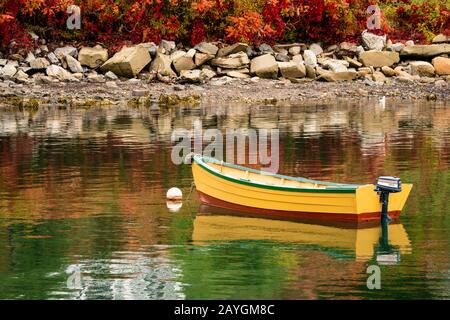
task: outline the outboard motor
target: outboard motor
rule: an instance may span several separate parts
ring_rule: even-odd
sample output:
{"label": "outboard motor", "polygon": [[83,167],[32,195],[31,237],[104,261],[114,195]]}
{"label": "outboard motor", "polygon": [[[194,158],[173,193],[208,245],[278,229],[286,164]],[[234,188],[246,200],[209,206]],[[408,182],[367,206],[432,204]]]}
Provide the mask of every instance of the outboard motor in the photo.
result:
{"label": "outboard motor", "polygon": [[375,191],[379,194],[382,205],[381,219],[389,221],[392,219],[388,215],[388,210],[389,194],[392,193],[402,192],[401,179],[397,177],[387,176],[380,176],[377,181]]}

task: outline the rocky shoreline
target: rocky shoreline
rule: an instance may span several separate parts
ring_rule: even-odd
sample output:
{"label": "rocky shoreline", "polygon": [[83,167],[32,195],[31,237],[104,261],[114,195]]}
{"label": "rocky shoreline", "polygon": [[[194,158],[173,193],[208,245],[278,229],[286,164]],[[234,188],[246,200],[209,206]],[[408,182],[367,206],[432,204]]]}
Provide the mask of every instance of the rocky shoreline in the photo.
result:
{"label": "rocky shoreline", "polygon": [[53,103],[77,106],[96,104],[113,104],[123,100],[138,104],[158,104],[240,103],[291,104],[310,99],[324,100],[338,97],[355,98],[377,96],[384,96],[402,99],[448,100],[450,91],[450,38],[439,34],[430,45],[415,45],[410,41],[404,43],[393,43],[386,38],[364,31],[361,45],[346,42],[324,48],[317,42],[309,45],[298,43],[269,46],[265,43],[254,48],[241,42],[231,45],[203,42],[193,48],[187,48],[170,41],[162,41],[158,46],[150,42],[123,48],[110,58],[106,49],[99,46],[78,48],[71,46],[63,46],[50,50],[43,40],[32,52],[12,54],[6,57],[0,55],[0,106],[24,106],[35,107],[43,103]]}

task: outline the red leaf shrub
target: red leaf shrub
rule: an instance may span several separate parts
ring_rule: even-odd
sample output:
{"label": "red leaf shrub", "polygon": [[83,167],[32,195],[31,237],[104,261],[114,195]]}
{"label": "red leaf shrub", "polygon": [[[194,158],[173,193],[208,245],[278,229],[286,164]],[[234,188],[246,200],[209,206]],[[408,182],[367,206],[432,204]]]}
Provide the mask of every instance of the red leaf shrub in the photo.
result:
{"label": "red leaf shrub", "polygon": [[[100,42],[111,47],[119,47],[125,43],[134,43],[150,41],[159,42],[162,38],[179,41],[193,45],[206,39],[214,40],[241,41],[250,43],[300,41],[323,41],[333,43],[344,40],[356,40],[366,27],[366,21],[370,15],[367,11],[368,5],[377,4],[381,7],[381,28],[373,32],[387,33],[394,39],[412,39],[422,41],[429,40],[436,34],[442,32],[448,34],[450,30],[450,5],[448,1],[432,0],[281,0],[0,0],[0,47],[5,48],[12,40],[21,45],[31,45],[26,28],[30,28],[49,41],[67,41]],[[80,6],[82,18],[80,30],[70,30],[66,29],[67,7],[73,4]]]}

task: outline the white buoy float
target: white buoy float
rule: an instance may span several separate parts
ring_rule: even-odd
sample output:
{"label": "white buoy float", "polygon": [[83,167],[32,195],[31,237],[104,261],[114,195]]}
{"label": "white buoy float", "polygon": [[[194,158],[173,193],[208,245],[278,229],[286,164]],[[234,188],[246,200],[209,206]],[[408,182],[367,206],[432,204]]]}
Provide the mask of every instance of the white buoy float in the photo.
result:
{"label": "white buoy float", "polygon": [[175,201],[167,200],[166,203],[166,205],[170,212],[178,212],[182,207],[182,202],[180,201]]}
{"label": "white buoy float", "polygon": [[181,201],[182,199],[182,192],[179,188],[173,187],[167,191],[166,196],[167,200],[174,201]]}

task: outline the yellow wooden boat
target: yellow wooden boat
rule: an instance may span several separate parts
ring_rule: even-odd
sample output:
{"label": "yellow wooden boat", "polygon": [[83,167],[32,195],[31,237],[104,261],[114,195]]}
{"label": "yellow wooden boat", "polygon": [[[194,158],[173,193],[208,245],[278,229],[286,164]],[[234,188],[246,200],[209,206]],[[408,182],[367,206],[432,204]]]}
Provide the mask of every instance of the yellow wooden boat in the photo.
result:
{"label": "yellow wooden boat", "polygon": [[[323,249],[329,249],[342,250],[354,255],[357,260],[367,260],[372,258],[378,249],[382,233],[382,229],[379,224],[365,228],[345,228],[328,225],[321,225],[279,220],[271,220],[241,216],[198,214],[194,221],[192,240],[199,244],[206,244],[210,242],[238,241],[247,240],[257,240],[309,245],[318,246]],[[393,250],[401,254],[411,254],[411,245],[407,234],[402,224],[394,223],[387,226],[387,234],[389,245]]]}
{"label": "yellow wooden boat", "polygon": [[[270,173],[227,163],[216,159],[199,155],[194,155],[192,165],[194,182],[201,201],[209,205],[264,215],[334,220],[339,221],[355,221],[362,222],[380,219],[381,206],[380,197],[373,184],[361,185],[324,182]],[[412,184],[403,184],[400,192],[390,194],[389,199],[388,213],[391,218],[398,218],[412,188]]]}

